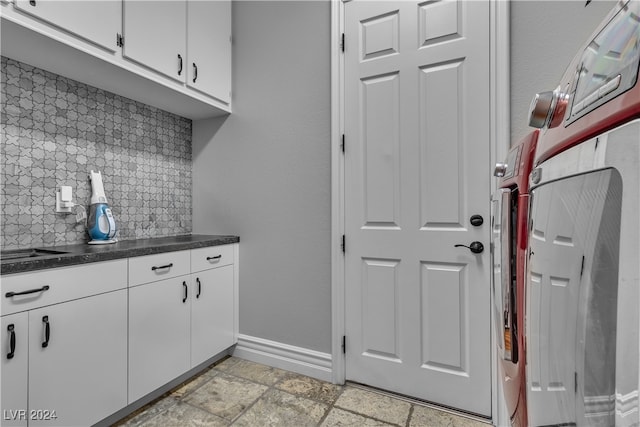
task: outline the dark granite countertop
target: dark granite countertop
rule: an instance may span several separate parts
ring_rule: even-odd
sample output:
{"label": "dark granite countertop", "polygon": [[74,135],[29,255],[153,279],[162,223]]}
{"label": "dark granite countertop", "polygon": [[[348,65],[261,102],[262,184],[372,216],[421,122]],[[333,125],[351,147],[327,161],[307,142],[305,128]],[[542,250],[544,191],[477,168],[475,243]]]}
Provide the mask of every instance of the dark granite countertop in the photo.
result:
{"label": "dark granite countertop", "polygon": [[25,258],[0,260],[0,275],[9,274],[96,262],[155,254],[159,253],[191,249],[235,243],[239,242],[239,237],[230,235],[184,235],[178,236],[129,240],[121,241],[113,244],[101,245],[76,244],[42,248],[48,251],[65,252],[54,254],[48,254],[30,258]]}

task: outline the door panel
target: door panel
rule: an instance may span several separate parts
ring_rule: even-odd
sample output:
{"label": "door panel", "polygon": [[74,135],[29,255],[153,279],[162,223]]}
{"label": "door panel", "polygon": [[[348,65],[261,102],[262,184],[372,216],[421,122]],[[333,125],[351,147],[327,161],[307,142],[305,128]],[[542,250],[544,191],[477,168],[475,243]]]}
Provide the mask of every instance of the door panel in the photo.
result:
{"label": "door panel", "polygon": [[377,16],[362,21],[361,32],[361,37],[362,41],[361,48],[361,56],[362,60],[367,60],[390,54],[398,53],[399,49],[399,27],[398,25],[399,15],[398,11],[393,11],[389,13]]}
{"label": "door panel", "polygon": [[362,303],[363,311],[363,350],[367,355],[385,359],[400,360],[398,337],[398,314],[397,299],[398,289],[398,260],[363,259],[363,299]]}
{"label": "door panel", "polygon": [[[464,148],[462,144],[463,126],[462,108],[459,89],[462,85],[463,71],[463,62],[459,60],[443,64],[435,64],[420,69],[420,113],[419,117],[420,139],[421,205],[422,223],[423,227],[448,227],[463,228],[462,209],[464,202],[464,188],[460,185],[465,182],[460,163]],[[438,100],[447,99],[447,103],[434,103],[434,99]],[[445,180],[443,178],[443,171],[447,171]]]}
{"label": "door panel", "polygon": [[345,156],[346,291],[347,379],[480,414],[490,415],[490,301],[488,249],[479,255],[453,245],[478,241],[489,247],[489,226],[471,227],[468,219],[475,213],[489,219],[490,180],[489,161],[489,3],[484,1],[394,2],[355,0],[345,3]]}
{"label": "door panel", "polygon": [[429,1],[419,5],[419,34],[422,46],[461,36],[459,32],[460,24],[459,25],[460,11],[460,3],[449,1]]}
{"label": "door panel", "polygon": [[361,117],[361,126],[363,130],[362,153],[364,164],[362,169],[364,186],[364,226],[385,227],[399,227],[400,182],[399,121],[399,78],[398,73],[387,75],[375,76],[362,80],[360,95],[364,113]]}
{"label": "door panel", "polygon": [[422,364],[423,368],[441,371],[445,370],[454,373],[467,373],[468,361],[467,346],[468,338],[464,327],[466,323],[467,285],[465,277],[465,266],[461,264],[441,264],[422,262],[422,294],[420,311],[423,315],[421,340],[423,344],[422,353]]}

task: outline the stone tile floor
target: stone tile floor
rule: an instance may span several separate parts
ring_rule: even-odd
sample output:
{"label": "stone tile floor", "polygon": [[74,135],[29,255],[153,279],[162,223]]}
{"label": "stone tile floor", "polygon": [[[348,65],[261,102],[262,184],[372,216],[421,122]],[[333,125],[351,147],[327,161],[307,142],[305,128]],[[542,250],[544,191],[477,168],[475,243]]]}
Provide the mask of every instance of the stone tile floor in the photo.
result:
{"label": "stone tile floor", "polygon": [[231,357],[214,365],[117,423],[118,427],[142,426],[146,427],[163,426],[281,426],[285,427],[320,426],[327,427],[332,426],[469,427],[488,427],[486,423],[435,409],[418,403],[392,397],[353,385],[339,386],[294,373]]}

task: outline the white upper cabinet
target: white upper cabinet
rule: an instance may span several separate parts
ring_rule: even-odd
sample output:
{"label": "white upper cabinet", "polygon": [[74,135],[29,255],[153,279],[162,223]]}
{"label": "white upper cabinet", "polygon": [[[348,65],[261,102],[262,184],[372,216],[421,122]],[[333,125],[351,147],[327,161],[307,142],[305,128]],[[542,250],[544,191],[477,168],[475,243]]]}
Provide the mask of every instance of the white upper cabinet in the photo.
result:
{"label": "white upper cabinet", "polygon": [[105,0],[76,1],[72,0],[61,1],[55,0],[15,0],[15,7],[42,20],[61,28],[75,35],[114,52],[118,49],[117,42],[117,34],[121,33],[122,11],[122,5],[121,1]]}
{"label": "white upper cabinet", "polygon": [[170,1],[124,0],[124,10],[123,17],[124,37],[123,56],[181,82],[185,82],[187,64],[186,51],[186,4],[184,0]]}
{"label": "white upper cabinet", "polygon": [[187,52],[188,64],[187,85],[214,97],[227,104],[230,102],[231,80],[231,1],[215,1],[187,0]]}
{"label": "white upper cabinet", "polygon": [[122,96],[192,119],[199,119],[224,115],[231,112],[231,2],[226,0],[16,0],[12,2],[0,1],[0,40],[2,55]]}

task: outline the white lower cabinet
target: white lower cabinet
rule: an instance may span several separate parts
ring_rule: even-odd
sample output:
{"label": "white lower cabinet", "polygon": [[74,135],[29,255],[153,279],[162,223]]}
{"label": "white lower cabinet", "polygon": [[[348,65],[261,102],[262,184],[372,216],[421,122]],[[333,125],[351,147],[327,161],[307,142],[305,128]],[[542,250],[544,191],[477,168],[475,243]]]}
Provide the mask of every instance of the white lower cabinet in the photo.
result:
{"label": "white lower cabinet", "polygon": [[194,367],[234,344],[234,268],[232,264],[226,266],[203,271],[191,275],[191,281],[194,295],[191,299],[191,367]]}
{"label": "white lower cabinet", "polygon": [[0,394],[2,411],[1,426],[27,426],[28,390],[28,311],[0,317],[0,325],[2,334],[0,371],[1,385],[2,389]]}
{"label": "white lower cabinet", "polygon": [[3,276],[2,281],[3,313],[8,313],[1,318],[2,335],[0,372],[2,392],[1,397],[2,415],[0,422],[1,426],[72,426],[91,425],[126,406],[127,378],[127,313],[126,260],[94,264],[97,276],[91,276],[92,267],[85,266]]}
{"label": "white lower cabinet", "polygon": [[127,328],[127,290],[113,292],[30,311],[29,320],[29,426],[47,425],[52,426],[80,426],[93,424],[126,406]]}
{"label": "white lower cabinet", "polygon": [[[129,283],[129,404],[134,402],[235,344],[235,327],[236,323],[234,245],[223,245],[192,250],[133,258],[129,260],[129,277],[141,282],[155,280],[149,283]],[[166,276],[153,276],[160,270]],[[160,280],[156,279],[172,275],[176,276]],[[186,270],[192,274],[182,274]]]}
{"label": "white lower cabinet", "polygon": [[189,275],[133,287],[129,289],[129,404],[137,400],[187,371],[190,367],[189,353],[190,339],[190,302],[188,292]]}
{"label": "white lower cabinet", "polygon": [[235,344],[237,333],[237,244],[218,246],[67,267],[3,276],[0,285],[1,300],[0,337],[1,426],[87,426],[98,422],[154,391]]}

